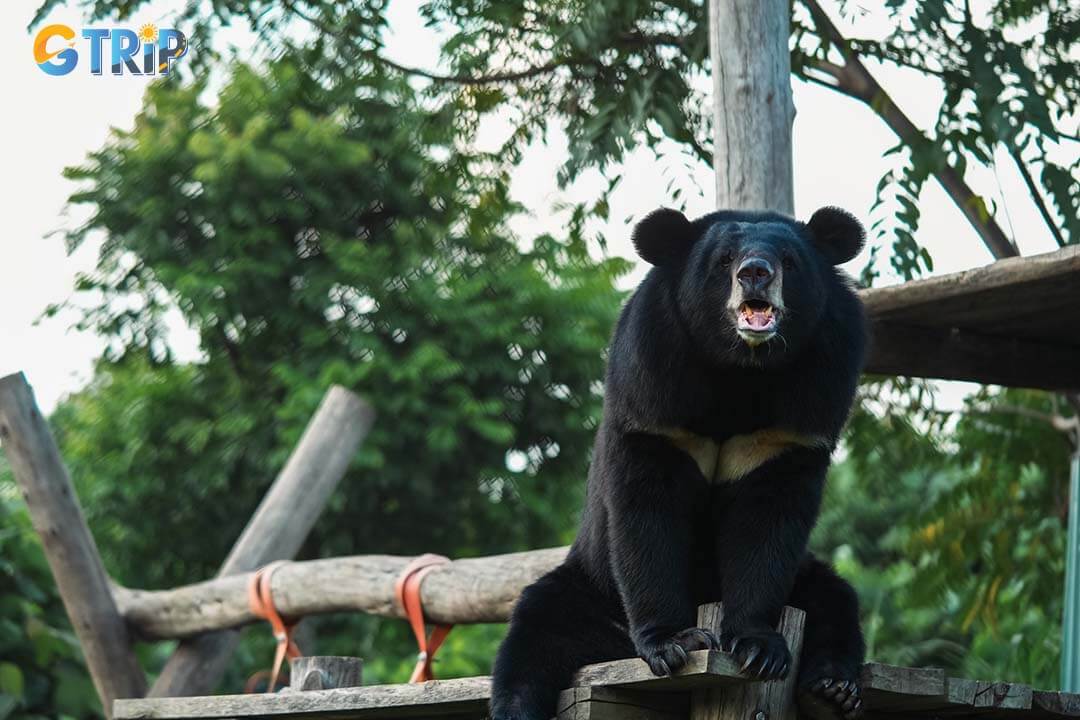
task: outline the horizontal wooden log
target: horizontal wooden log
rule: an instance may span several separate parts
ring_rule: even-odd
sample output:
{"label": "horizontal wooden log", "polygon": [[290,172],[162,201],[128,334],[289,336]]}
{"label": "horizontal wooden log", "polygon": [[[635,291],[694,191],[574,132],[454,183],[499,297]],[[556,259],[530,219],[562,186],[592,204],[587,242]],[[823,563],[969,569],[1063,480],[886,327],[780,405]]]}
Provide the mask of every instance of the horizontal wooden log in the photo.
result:
{"label": "horizontal wooden log", "polygon": [[886,287],[867,289],[859,292],[869,315],[876,317],[912,317],[916,312],[925,311],[930,318],[935,307],[977,294],[998,293],[1005,297],[1019,289],[1032,287],[1037,285],[1067,287],[1080,276],[1080,246],[1072,246],[1048,253],[1000,260],[982,267]]}
{"label": "horizontal wooden log", "polygon": [[[334,612],[355,611],[389,617],[404,617],[395,600],[394,580],[413,558],[382,555],[367,555],[290,563],[280,568],[272,575],[272,591],[276,606],[284,615],[296,617]],[[422,599],[426,617],[433,622],[458,624],[505,621],[522,589],[562,562],[568,548],[556,548],[480,558],[460,559],[434,569],[422,583]],[[178,638],[239,626],[256,621],[248,605],[246,589],[250,573],[242,573],[164,591],[145,591],[114,587],[114,596],[123,617],[140,636],[149,639]]]}
{"label": "horizontal wooden log", "polygon": [[877,320],[872,326],[872,343],[866,366],[867,373],[936,378],[1052,390],[1080,390],[1080,347],[1029,340],[1017,337],[1000,337],[945,327],[924,327]]}

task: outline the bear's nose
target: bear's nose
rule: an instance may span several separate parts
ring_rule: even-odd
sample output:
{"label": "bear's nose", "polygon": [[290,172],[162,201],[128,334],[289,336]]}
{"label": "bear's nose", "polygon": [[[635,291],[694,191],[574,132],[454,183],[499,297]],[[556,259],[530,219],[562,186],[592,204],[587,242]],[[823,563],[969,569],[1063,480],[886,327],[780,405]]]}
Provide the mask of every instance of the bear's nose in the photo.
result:
{"label": "bear's nose", "polygon": [[747,290],[761,290],[768,286],[774,277],[774,272],[770,263],[761,257],[753,257],[745,260],[739,265],[736,274],[739,283]]}

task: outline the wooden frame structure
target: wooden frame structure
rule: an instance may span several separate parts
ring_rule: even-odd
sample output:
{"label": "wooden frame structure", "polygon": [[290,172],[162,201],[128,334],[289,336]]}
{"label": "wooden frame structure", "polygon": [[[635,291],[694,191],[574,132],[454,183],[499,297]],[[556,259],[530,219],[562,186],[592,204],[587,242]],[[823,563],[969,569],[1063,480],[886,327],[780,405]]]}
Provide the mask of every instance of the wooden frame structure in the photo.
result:
{"label": "wooden frame structure", "polygon": [[[370,428],[375,414],[363,400],[343,388],[331,387],[294,451],[214,579],[171,590],[147,591],[127,589],[108,581],[59,452],[23,375],[0,378],[0,440],[21,488],[106,712],[117,719],[302,716],[365,718],[398,717],[482,717],[490,691],[487,677],[402,686],[347,687],[359,673],[331,671],[316,659],[304,666],[313,683],[279,695],[192,697],[212,691],[236,643],[237,627],[255,621],[244,592],[251,572],[269,561],[291,558],[296,553]],[[978,269],[889,288],[861,291],[875,332],[867,371],[1062,390],[1080,389],[1080,246],[1040,256],[1010,259]],[[559,720],[619,718],[717,720],[795,720],[790,684],[745,682],[723,653],[693,653],[688,667],[674,678],[654,678],[641,660],[629,659],[583,668],[561,698]],[[1022,685],[947,678],[942,671],[867,664],[862,674],[870,716],[908,715],[1051,718],[1080,716],[1080,695],[1037,691]],[[432,570],[421,589],[426,618],[442,624],[504,621],[521,589],[564,559],[565,547],[492,557],[457,560]],[[290,563],[272,576],[272,589],[279,611],[292,616],[351,610],[403,618],[395,600],[394,581],[411,557],[357,556]],[[131,647],[133,639],[179,638],[182,643],[149,693]],[[801,613],[788,608],[780,626],[796,654],[802,635]],[[719,607],[702,606],[700,624],[718,627]]]}

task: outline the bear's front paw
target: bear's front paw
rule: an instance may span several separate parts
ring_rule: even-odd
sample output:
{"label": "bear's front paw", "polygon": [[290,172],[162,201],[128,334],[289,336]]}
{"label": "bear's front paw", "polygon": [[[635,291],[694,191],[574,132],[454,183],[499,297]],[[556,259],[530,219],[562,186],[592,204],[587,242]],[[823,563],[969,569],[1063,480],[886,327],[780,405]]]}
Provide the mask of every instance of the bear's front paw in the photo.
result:
{"label": "bear's front paw", "polygon": [[720,647],[719,641],[711,631],[695,627],[682,630],[665,639],[654,642],[645,643],[639,649],[640,656],[649,666],[651,671],[658,676],[670,675],[686,665],[688,658],[687,653],[696,650],[714,650]]}
{"label": "bear's front paw", "polygon": [[814,720],[857,720],[862,713],[862,701],[858,683],[855,679],[844,680],[826,676],[811,683],[802,684],[798,692],[798,701],[800,710]]}
{"label": "bear's front paw", "polygon": [[786,641],[780,633],[770,629],[725,632],[721,637],[723,650],[734,655],[742,674],[763,681],[786,678],[791,664],[791,657]]}

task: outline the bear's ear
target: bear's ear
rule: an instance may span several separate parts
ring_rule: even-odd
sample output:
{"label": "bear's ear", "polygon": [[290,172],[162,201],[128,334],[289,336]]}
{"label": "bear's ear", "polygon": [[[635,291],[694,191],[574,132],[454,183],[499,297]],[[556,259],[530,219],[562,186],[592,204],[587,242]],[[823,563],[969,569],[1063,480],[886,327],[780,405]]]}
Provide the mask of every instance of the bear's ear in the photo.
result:
{"label": "bear's ear", "polygon": [[678,260],[685,256],[694,242],[691,223],[681,212],[666,208],[661,208],[650,213],[637,224],[632,233],[632,242],[639,256],[652,265],[662,266]]}
{"label": "bear's ear", "polygon": [[856,256],[863,247],[865,232],[860,222],[850,212],[834,207],[824,207],[815,212],[808,223],[808,227],[812,234],[816,246],[831,263],[835,265],[849,261]]}

